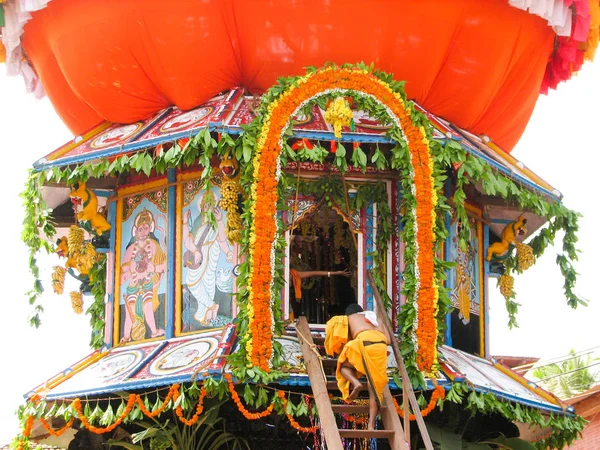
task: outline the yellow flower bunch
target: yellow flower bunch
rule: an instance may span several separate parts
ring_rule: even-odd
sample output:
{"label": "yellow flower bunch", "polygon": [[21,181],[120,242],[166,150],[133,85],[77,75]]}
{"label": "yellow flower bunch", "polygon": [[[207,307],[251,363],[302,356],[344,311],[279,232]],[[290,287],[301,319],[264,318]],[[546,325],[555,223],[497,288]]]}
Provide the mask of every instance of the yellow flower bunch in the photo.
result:
{"label": "yellow flower bunch", "polygon": [[335,137],[339,139],[342,135],[341,131],[343,126],[349,126],[353,118],[352,111],[343,97],[337,97],[329,106],[326,111],[324,117],[327,122],[333,125]]}

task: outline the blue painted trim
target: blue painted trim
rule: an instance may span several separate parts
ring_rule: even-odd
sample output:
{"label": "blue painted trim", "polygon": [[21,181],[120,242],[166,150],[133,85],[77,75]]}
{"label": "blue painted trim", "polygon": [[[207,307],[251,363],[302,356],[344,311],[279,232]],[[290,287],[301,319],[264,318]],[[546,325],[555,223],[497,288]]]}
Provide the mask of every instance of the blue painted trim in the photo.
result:
{"label": "blue painted trim", "polygon": [[115,257],[116,253],[116,226],[117,206],[117,202],[110,202],[108,205],[107,215],[109,223],[111,226],[109,242],[109,249],[113,252],[113,256],[112,260],[113,264],[112,270],[113,274],[113,285],[111,291],[108,296],[107,301],[112,307],[112,312],[110,324],[108,324],[109,338],[107,344],[109,348],[114,346],[113,338],[114,324],[114,312],[115,308],[114,295],[116,281],[114,277],[116,265]]}
{"label": "blue painted trim", "polygon": [[473,391],[477,392],[486,393],[490,393],[499,398],[514,402],[519,403],[523,405],[556,413],[559,413],[563,415],[573,415],[571,414],[565,414],[561,407],[552,405],[548,403],[543,403],[518,397],[518,396],[495,390],[490,388],[486,388],[478,386],[470,386],[468,383],[466,387]]}
{"label": "blue painted trim", "polygon": [[[176,231],[176,204],[177,186],[170,186],[168,189],[168,228],[169,232],[168,241],[167,266],[167,290],[168,288],[167,303],[166,327],[165,331],[167,339],[174,337],[175,333],[175,288],[175,273]],[[175,183],[176,179],[176,173],[175,169],[167,169],[168,183]]]}
{"label": "blue painted trim", "polygon": [[107,198],[113,195],[113,193],[112,191],[100,190],[94,190],[96,189],[92,190],[97,197],[102,197]]}
{"label": "blue painted trim", "polygon": [[[397,179],[396,187],[397,185],[397,205],[396,203],[398,217],[397,224],[397,236],[398,254],[398,258],[396,261],[398,268],[402,267],[402,264],[404,256],[402,245],[402,233],[404,226],[401,215],[401,208],[403,196],[403,189],[401,181]],[[403,271],[398,270],[397,289],[398,296],[397,298],[396,315],[397,329],[394,331],[398,334],[401,327],[398,318],[399,320],[402,305],[401,301],[402,297],[402,291]]]}
{"label": "blue painted trim", "polygon": [[489,287],[488,283],[490,276],[490,264],[485,258],[489,244],[489,226],[486,224],[483,225],[483,252],[484,276],[482,287],[484,290],[484,309],[485,315],[484,320],[485,352],[484,354],[487,359],[490,355],[490,351],[489,308]]}
{"label": "blue painted trim", "polygon": [[[451,238],[451,217],[450,213],[446,213],[444,221],[447,232],[447,236],[445,240],[444,253],[444,260],[449,262],[451,253],[450,248],[452,243]],[[445,323],[446,321],[445,344],[451,347],[453,347],[451,317],[451,312],[446,314]],[[449,178],[445,181],[444,194],[446,198],[450,198],[453,188],[451,179]],[[447,288],[454,288],[450,286],[451,274],[452,269],[446,269],[447,279]]]}
{"label": "blue painted trim", "polygon": [[513,220],[505,219],[490,219],[490,222],[496,224],[505,224],[503,225],[509,224],[513,222]]}
{"label": "blue painted trim", "polygon": [[467,138],[462,139],[471,145],[466,145],[461,141],[461,145],[467,152],[483,160],[491,166],[510,178],[520,182],[532,189],[536,190],[549,197],[557,201],[561,201],[561,197],[529,180],[514,172],[510,169],[495,160],[476,148]]}
{"label": "blue painted trim", "polygon": [[[100,158],[105,158],[148,148],[157,145],[161,143],[174,141],[182,138],[193,137],[205,128],[199,128],[194,130],[188,130],[137,142],[128,143],[118,147],[113,147],[100,151],[88,153],[67,158],[64,158],[42,164],[34,168],[38,171],[47,169],[56,166],[62,166],[81,163]],[[208,125],[210,131],[222,132],[225,131],[221,122]],[[240,134],[238,132],[230,134]]]}
{"label": "blue painted trim", "polygon": [[[214,122],[205,127],[171,134],[137,142],[131,142],[119,147],[114,147],[99,151],[43,163],[37,163],[33,166],[36,171],[44,170],[56,166],[81,163],[101,157],[108,157],[143,149],[165,142],[173,141],[182,138],[195,136],[207,127],[210,131],[226,132],[232,135],[240,135],[243,129],[236,127],[225,127],[222,122]],[[476,148],[474,144],[464,137],[453,136],[453,140],[459,142],[465,151],[481,158],[491,166],[511,178],[553,199],[560,201],[561,197],[514,172]],[[344,142],[375,143],[394,143],[392,139],[376,135],[352,133],[345,133],[339,141]],[[294,130],[293,136],[297,138],[304,138],[320,140],[337,140],[333,133],[325,132]],[[447,138],[434,138],[443,143]],[[149,127],[142,129],[138,134],[143,134]]]}
{"label": "blue painted trim", "polygon": [[[368,272],[373,269],[373,258],[372,253],[375,247],[374,236],[374,222],[375,218],[373,217],[374,211],[374,203],[370,201],[365,210],[366,216],[366,235],[364,253],[365,251],[365,268]],[[374,310],[374,300],[373,287],[365,279],[365,300],[366,310]]]}

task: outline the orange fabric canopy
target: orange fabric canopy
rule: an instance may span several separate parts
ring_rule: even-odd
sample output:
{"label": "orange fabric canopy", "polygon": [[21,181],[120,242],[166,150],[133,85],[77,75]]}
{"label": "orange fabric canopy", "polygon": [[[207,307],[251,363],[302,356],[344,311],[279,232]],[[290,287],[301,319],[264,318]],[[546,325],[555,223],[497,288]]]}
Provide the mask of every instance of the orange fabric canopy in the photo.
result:
{"label": "orange fabric canopy", "polygon": [[272,0],[143,0],[53,0],[46,8],[36,12],[26,26],[22,41],[26,51],[58,113],[74,133],[79,134],[102,120],[125,123],[145,118],[159,110],[173,104],[184,110],[199,105],[219,92],[236,85],[259,94],[273,85],[277,77],[303,73],[305,66],[364,61],[405,81],[407,94],[433,113],[477,134],[486,134],[505,149],[512,149],[523,132],[538,96],[545,69],[553,49],[554,33],[543,19],[510,6],[506,0],[374,0],[370,1]]}

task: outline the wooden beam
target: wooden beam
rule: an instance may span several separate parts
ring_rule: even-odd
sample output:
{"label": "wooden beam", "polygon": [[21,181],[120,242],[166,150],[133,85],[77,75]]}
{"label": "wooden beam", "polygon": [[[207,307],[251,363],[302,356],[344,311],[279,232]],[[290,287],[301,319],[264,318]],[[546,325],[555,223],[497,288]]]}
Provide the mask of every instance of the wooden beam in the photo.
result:
{"label": "wooden beam", "polygon": [[[383,405],[380,412],[385,429],[394,431],[394,434],[389,439],[390,445],[392,450],[410,450],[408,442],[406,439],[406,435],[403,430],[397,411],[395,409],[393,398],[388,386],[386,384],[383,394]],[[410,427],[408,422],[408,432]],[[410,435],[408,433],[409,438],[410,440]]]}
{"label": "wooden beam", "polygon": [[321,362],[314,350],[315,348],[306,317],[302,316],[297,319],[296,326],[297,333],[304,359],[306,368],[311,384],[321,423],[321,428],[325,437],[326,445],[329,450],[343,450],[342,442],[333,411],[331,405],[327,388],[327,381],[324,376]]}
{"label": "wooden beam", "polygon": [[[419,430],[425,446],[426,450],[434,450],[429,434],[420,411],[420,408],[413,390],[411,382],[409,377],[396,339],[392,338],[391,344],[398,367],[400,369],[403,382],[402,388],[405,397],[407,396],[414,413]],[[367,276],[368,280],[371,285],[378,311],[382,313],[377,315],[382,319],[390,335],[394,337],[395,335],[389,316],[385,312],[385,308],[375,281],[371,272],[367,270]],[[408,411],[405,411],[405,420],[408,415]],[[410,440],[406,443],[410,446]]]}

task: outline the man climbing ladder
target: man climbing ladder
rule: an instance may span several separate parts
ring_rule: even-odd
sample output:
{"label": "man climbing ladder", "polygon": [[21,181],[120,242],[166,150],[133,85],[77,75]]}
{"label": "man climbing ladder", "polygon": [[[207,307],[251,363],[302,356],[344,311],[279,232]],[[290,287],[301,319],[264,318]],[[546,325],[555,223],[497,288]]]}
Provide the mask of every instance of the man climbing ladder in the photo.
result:
{"label": "man climbing ladder", "polygon": [[[335,316],[327,322],[325,346],[327,353],[332,356],[339,353],[336,375],[338,386],[345,401],[353,401],[364,387],[358,377],[367,375],[369,393],[369,416],[368,429],[375,430],[375,422],[383,396],[383,391],[388,381],[387,372],[387,346],[391,341],[387,328],[377,320],[377,315],[371,311],[364,311],[357,303],[348,306],[345,316]],[[353,385],[350,393],[350,384]]]}

